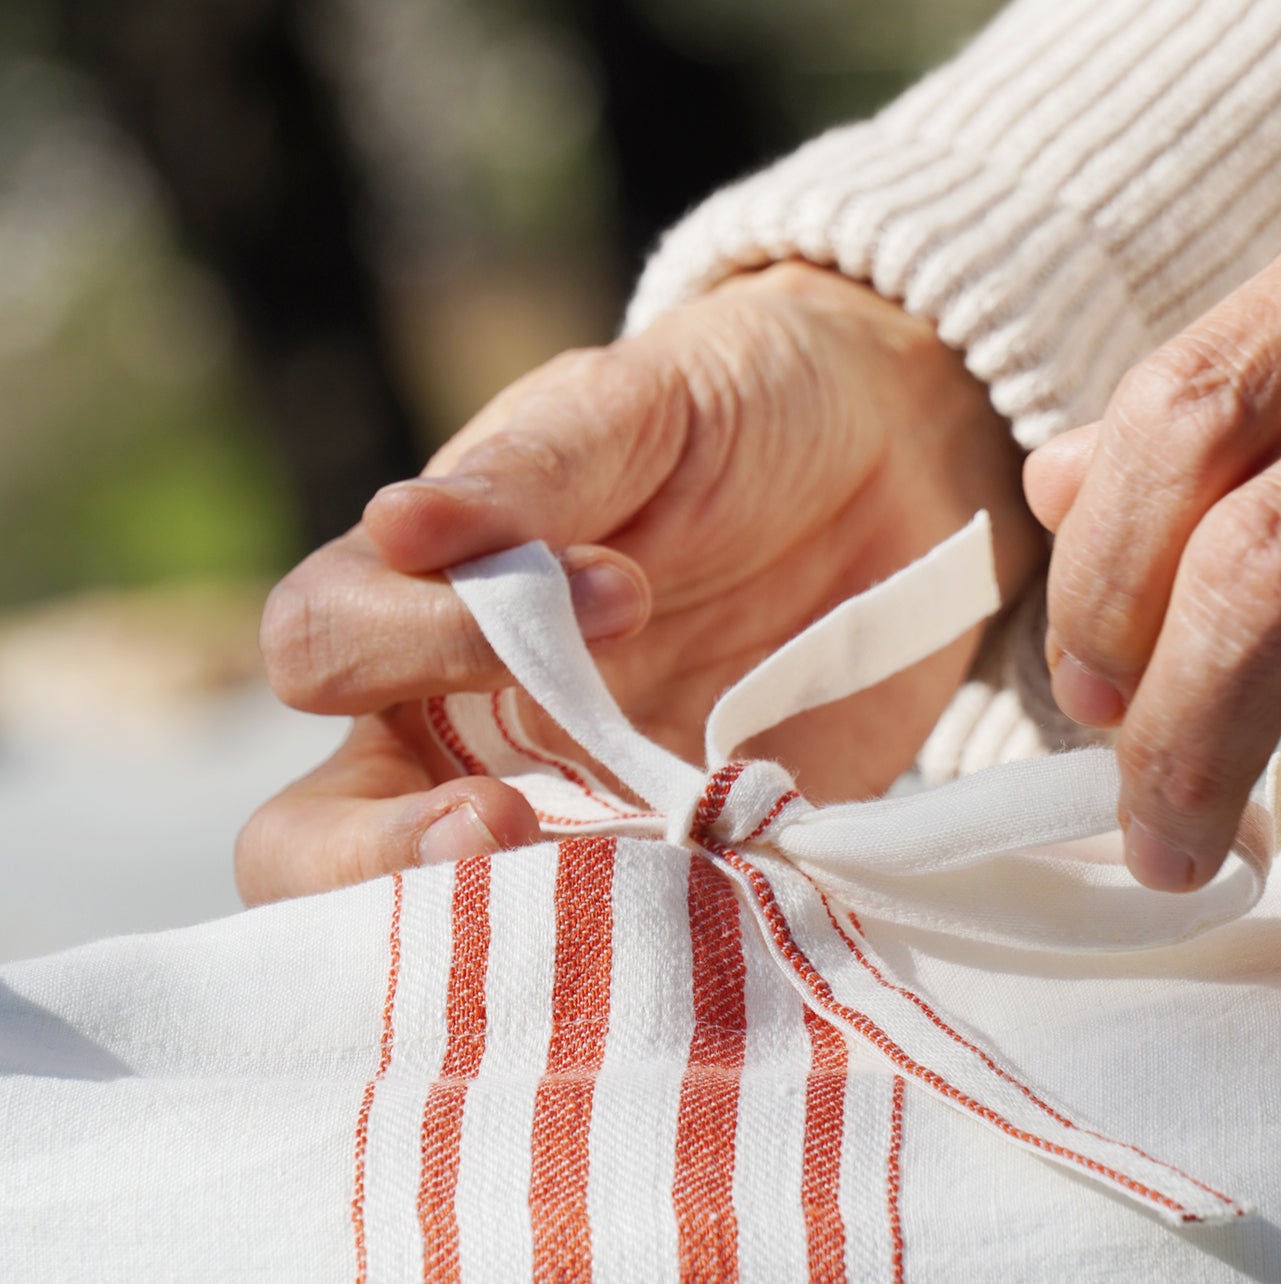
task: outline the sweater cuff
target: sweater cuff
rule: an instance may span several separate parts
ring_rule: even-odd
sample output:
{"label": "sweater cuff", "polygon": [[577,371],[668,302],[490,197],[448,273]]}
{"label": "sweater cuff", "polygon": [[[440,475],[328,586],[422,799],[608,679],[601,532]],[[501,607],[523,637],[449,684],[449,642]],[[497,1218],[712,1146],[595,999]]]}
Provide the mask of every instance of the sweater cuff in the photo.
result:
{"label": "sweater cuff", "polygon": [[871,121],[830,131],[776,165],[714,195],[667,234],[642,276],[623,328],[629,334],[735,273],[787,259],[804,259],[863,281],[936,325],[943,342],[959,350],[1028,449],[1064,429],[1097,419],[1123,372],[1270,257],[1281,229],[1281,111],[1275,86],[1281,73],[1281,7],[1191,0],[1164,6],[1141,0],[1019,0],[952,63],[938,70]]}
{"label": "sweater cuff", "polygon": [[1076,214],[992,164],[924,140],[895,137],[892,129],[876,121],[828,132],[774,168],[717,193],[667,235],[642,277],[626,319],[625,332],[637,332],[657,317],[735,274],[786,259],[802,259],[869,283],[882,295],[902,302],[909,313],[933,321],[944,343],[964,352],[968,369],[988,386],[994,407],[1011,421],[1018,442],[1029,450],[1063,429],[1097,418],[1120,375],[1155,345],[1108,256]]}

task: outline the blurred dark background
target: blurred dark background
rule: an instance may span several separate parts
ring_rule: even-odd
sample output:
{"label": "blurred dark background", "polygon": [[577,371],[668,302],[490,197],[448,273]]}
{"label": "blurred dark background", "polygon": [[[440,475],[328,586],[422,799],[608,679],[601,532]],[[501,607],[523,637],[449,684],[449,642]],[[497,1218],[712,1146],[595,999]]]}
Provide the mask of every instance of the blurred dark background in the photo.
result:
{"label": "blurred dark background", "polygon": [[272,580],[314,545],[350,526],[377,485],[418,470],[433,448],[507,382],[566,346],[609,340],[643,256],[660,230],[715,185],[767,161],[827,125],[866,114],[960,44],[998,4],[991,0],[441,0],[0,0],[0,873],[0,961],[114,934],[176,926],[236,910],[230,855],[237,828],[262,800],[333,751],[346,722],[291,713],[266,691],[255,641],[261,602]]}
{"label": "blurred dark background", "polygon": [[0,0],[0,609],[94,586],[130,587],[194,577],[270,577],[351,524],[378,485],[417,470],[434,447],[508,380],[565,346],[608,340],[643,256],[663,227],[715,185],[764,163],[826,125],[867,114],[955,47],[999,6],[988,0],[633,0]]}

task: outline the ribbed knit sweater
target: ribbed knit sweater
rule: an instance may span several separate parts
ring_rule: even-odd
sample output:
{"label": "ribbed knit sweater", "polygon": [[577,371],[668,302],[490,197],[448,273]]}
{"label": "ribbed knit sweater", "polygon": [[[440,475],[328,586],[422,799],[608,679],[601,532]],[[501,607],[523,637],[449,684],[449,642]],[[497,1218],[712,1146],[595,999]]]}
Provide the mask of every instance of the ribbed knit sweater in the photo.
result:
{"label": "ribbed knit sweater", "polygon": [[[667,233],[642,275],[624,326],[629,333],[736,272],[784,259],[801,259],[841,271],[936,323],[941,339],[960,350],[1023,446],[1033,448],[1061,430],[1097,419],[1124,372],[1281,252],[1281,0],[1015,0],[966,49],[869,121],[830,130],[772,167],[718,192]],[[929,780],[1081,740],[1083,732],[1054,712],[1040,655],[1044,611],[1039,587],[1018,607],[936,729],[922,754],[921,769]]]}

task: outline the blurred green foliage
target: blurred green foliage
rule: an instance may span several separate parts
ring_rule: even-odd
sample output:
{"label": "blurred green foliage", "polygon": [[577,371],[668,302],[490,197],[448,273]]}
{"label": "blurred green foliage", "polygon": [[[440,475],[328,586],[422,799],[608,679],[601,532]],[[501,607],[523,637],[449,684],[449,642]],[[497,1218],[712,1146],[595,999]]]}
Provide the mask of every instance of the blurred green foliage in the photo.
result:
{"label": "blurred green foliage", "polygon": [[235,348],[231,318],[217,283],[182,252],[158,196],[121,142],[95,116],[80,116],[81,91],[74,79],[47,63],[11,62],[0,77],[0,104],[23,103],[26,112],[9,111],[0,156],[0,606],[92,586],[125,586],[190,575],[263,575],[278,571],[301,553],[293,494]]}
{"label": "blurred green foliage", "polygon": [[[218,283],[185,252],[164,196],[131,143],[112,127],[92,86],[57,61],[53,2],[0,0],[0,608],[89,586],[141,584],[190,575],[272,575],[302,553],[298,507]],[[315,42],[342,104],[356,152],[372,176],[372,257],[408,277],[415,222],[423,224],[455,298],[467,291],[456,279],[476,259],[547,255],[550,247],[577,246],[582,257],[605,241],[613,188],[590,56],[557,20],[557,0],[317,0]],[[798,138],[839,120],[867,114],[956,46],[1000,6],[995,0],[799,0],[644,0],[649,17],[677,44],[744,67],[785,119],[779,136]],[[501,342],[492,338],[458,348],[499,351]],[[492,285],[492,264],[476,275]]]}
{"label": "blurred green foliage", "polygon": [[41,342],[0,357],[0,448],[5,452],[0,486],[0,604],[6,605],[93,585],[131,585],[186,575],[270,575],[301,553],[292,491],[225,336],[199,334],[209,320],[183,310],[183,263],[162,228],[142,228],[109,258],[90,258],[70,284],[62,312]]}

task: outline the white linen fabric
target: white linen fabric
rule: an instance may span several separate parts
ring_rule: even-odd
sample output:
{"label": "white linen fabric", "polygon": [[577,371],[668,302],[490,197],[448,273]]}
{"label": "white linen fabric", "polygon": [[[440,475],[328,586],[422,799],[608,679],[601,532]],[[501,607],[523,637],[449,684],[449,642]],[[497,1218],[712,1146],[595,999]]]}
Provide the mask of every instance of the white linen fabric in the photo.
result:
{"label": "white linen fabric", "polygon": [[[1271,1279],[1281,1277],[1281,1095],[1272,1043],[1281,1014],[1275,896],[1262,885],[1274,844],[1271,817],[1260,802],[1241,829],[1230,869],[1208,890],[1183,899],[1127,888],[1106,835],[1087,850],[1060,846],[1105,824],[1116,783],[1101,759],[1082,754],[987,771],[951,791],[832,809],[810,808],[777,765],[732,762],[733,740],[772,694],[771,717],[875,679],[877,663],[843,662],[832,637],[870,637],[864,656],[884,652],[898,609],[934,578],[969,584],[950,619],[898,621],[944,641],[992,605],[982,522],[823,623],[793,653],[829,655],[834,671],[795,686],[778,659],[729,693],[710,725],[706,774],[635,735],[591,676],[556,560],[536,546],[473,565],[454,579],[501,655],[554,714],[645,801],[622,799],[581,768],[528,744],[510,695],[437,700],[431,710],[442,742],[466,770],[494,770],[522,784],[559,842],[405,874],[178,932],[114,941],[0,970],[0,1276],[26,1280],[662,1280]],[[912,911],[934,879],[956,879],[976,895],[938,900],[924,924]],[[892,856],[915,831],[914,865]],[[1044,837],[1060,845],[1051,855],[1022,849]]]}

